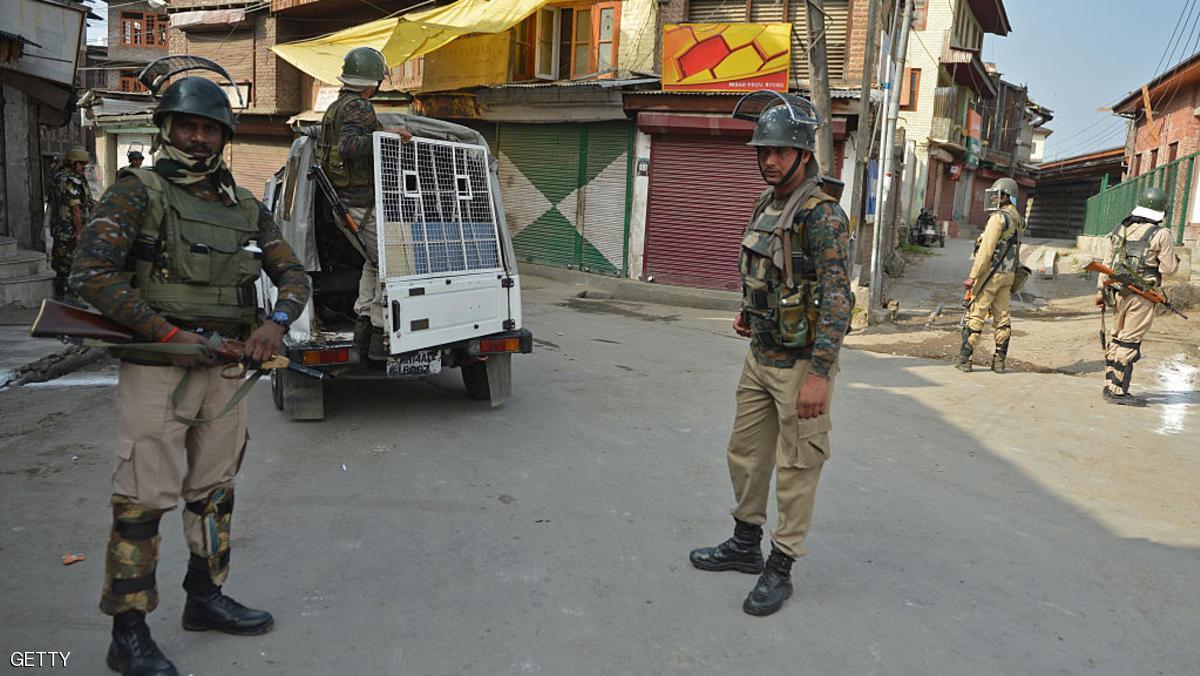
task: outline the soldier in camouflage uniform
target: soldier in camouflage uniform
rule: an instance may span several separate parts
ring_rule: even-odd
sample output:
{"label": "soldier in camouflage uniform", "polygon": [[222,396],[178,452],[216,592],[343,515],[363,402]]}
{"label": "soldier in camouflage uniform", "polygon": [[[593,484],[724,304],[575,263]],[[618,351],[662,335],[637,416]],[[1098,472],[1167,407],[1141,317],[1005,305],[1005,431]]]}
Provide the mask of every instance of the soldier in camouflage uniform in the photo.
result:
{"label": "soldier in camouflage uniform", "polygon": [[[830,405],[838,354],[850,321],[852,301],[848,272],[848,221],[836,200],[821,190],[812,153],[818,120],[810,102],[799,97],[781,96],[785,103],[768,108],[759,115],[750,145],[756,148],[761,173],[770,187],[758,198],[744,237],[740,257],[744,308],[734,321],[733,330],[751,341],[737,389],[737,411],[726,456],[736,499],[734,536],[720,545],[693,550],[689,558],[696,568],[713,571],[733,570],[762,575],[743,603],[744,612],[759,616],[775,613],[792,593],[790,570],[795,559],[805,554],[803,544],[811,523],[816,489],[823,463],[829,457]],[[775,479],[779,523],[771,534],[771,554],[764,564],[760,547],[772,475]]]}
{"label": "soldier in camouflage uniform", "polygon": [[998,373],[1004,373],[1011,335],[1010,301],[1020,261],[1020,239],[1027,225],[1015,206],[1018,189],[1014,179],[1005,177],[996,180],[987,191],[988,208],[992,213],[977,241],[969,278],[964,279],[964,286],[972,298],[963,330],[959,359],[956,368],[964,372],[972,372],[973,368],[971,358],[990,313],[993,319],[995,335],[995,349],[990,369]]}
{"label": "soldier in camouflage uniform", "polygon": [[144,160],[144,154],[138,149],[132,149],[127,152],[128,166],[132,168],[141,168]]}
{"label": "soldier in camouflage uniform", "polygon": [[51,255],[51,268],[55,272],[54,289],[57,298],[65,298],[69,295],[68,280],[79,236],[95,205],[85,173],[86,167],[93,160],[81,146],[72,146],[65,154],[62,166],[51,177],[49,195],[50,199],[52,248]]}
{"label": "soldier in camouflage uniform", "polygon": [[[373,148],[372,133],[384,130],[369,99],[374,96],[388,71],[386,61],[381,53],[372,48],[360,47],[347,52],[339,79],[343,84],[339,97],[325,112],[322,120],[316,158],[360,227],[363,239],[371,253],[361,251],[359,242],[348,230],[342,229],[352,246],[365,256],[360,278],[359,293],[353,309],[359,318],[356,333],[359,342],[368,342],[367,355],[372,360],[384,360],[389,356],[384,340],[384,291],[378,279],[378,270],[371,257],[377,256],[377,229],[375,215]],[[399,134],[407,140],[412,135],[401,127],[386,130]]]}
{"label": "soldier in camouflage uniform", "polygon": [[[146,341],[193,347],[211,344],[200,332],[245,340],[246,357],[261,362],[280,352],[287,325],[301,313],[311,291],[306,273],[265,208],[244,188],[236,186],[220,152],[234,134],[235,120],[226,95],[215,83],[198,76],[176,80],[165,92],[152,118],[161,131],[159,157],[151,169],[125,169],[104,196],[81,238],[70,282],[75,292],[107,316],[131,328]],[[115,619],[107,665],[123,674],[177,674],[150,636],[144,617],[158,605],[156,575],[160,518],[184,500],[183,523],[190,556],[183,584],[188,596],[183,614],[184,629],[246,635],[266,633],[274,624],[270,613],[247,608],[221,592],[228,572],[235,481],[248,440],[246,403],[231,400],[242,381],[223,377],[222,368],[207,356],[122,348],[118,387],[119,433],[111,502],[113,515],[100,608]],[[259,324],[255,286],[261,270],[268,274],[280,291],[269,321]]]}

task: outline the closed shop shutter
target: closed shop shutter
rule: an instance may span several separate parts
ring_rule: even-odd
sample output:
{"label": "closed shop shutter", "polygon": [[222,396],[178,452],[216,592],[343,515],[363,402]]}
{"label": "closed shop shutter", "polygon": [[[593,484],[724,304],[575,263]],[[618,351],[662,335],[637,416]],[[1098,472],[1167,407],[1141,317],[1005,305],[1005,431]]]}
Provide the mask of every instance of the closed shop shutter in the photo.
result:
{"label": "closed shop shutter", "polygon": [[519,259],[535,263],[576,268],[605,274],[624,275],[628,207],[629,151],[633,124],[623,121],[582,124],[501,124],[495,138],[500,160],[499,177],[506,208],[507,223]]}
{"label": "closed shop shutter", "polygon": [[751,5],[750,16],[750,21],[757,23],[777,23],[785,21],[783,4],[782,0],[754,0]]}
{"label": "closed shop shutter", "polygon": [[549,124],[539,125],[505,124],[500,126],[498,142],[500,153],[499,179],[506,210],[507,223],[518,257],[529,262],[560,266],[573,266],[576,259],[576,191],[578,183],[580,132],[577,125]]}
{"label": "closed shop shutter", "polygon": [[746,20],[745,3],[727,0],[689,0],[687,18],[688,22],[707,23],[742,22]]}
{"label": "closed shop shutter", "polygon": [[[835,82],[845,80],[845,69],[847,57],[846,49],[849,18],[849,0],[825,0],[827,61],[830,81]],[[788,20],[792,25],[792,73],[791,78],[793,82],[809,81],[809,64],[807,49],[809,43],[807,23],[807,3],[800,1],[788,3]]]}
{"label": "closed shop shutter", "polygon": [[254,135],[236,135],[229,151],[228,162],[237,184],[251,191],[256,198],[262,199],[267,181],[286,163],[291,142],[291,138],[280,136]]}
{"label": "closed shop shutter", "polygon": [[757,167],[755,153],[745,145],[746,138],[693,137],[678,135],[655,135],[652,142],[645,252],[645,273],[661,283],[736,291],[740,286],[738,260],[743,234],[756,198],[765,186]]}

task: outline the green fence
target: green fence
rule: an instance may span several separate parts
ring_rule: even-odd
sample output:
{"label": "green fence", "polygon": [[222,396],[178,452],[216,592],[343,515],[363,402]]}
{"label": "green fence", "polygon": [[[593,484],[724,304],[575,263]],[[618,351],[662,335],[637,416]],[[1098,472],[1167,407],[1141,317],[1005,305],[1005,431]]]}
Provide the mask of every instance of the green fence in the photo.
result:
{"label": "green fence", "polygon": [[1194,153],[1161,166],[1111,187],[1107,187],[1107,178],[1104,179],[1100,193],[1088,199],[1084,235],[1106,235],[1134,209],[1136,196],[1150,186],[1163,188],[1168,194],[1168,205],[1163,226],[1168,228],[1174,233],[1176,243],[1181,245],[1188,220],[1194,165],[1200,153]]}

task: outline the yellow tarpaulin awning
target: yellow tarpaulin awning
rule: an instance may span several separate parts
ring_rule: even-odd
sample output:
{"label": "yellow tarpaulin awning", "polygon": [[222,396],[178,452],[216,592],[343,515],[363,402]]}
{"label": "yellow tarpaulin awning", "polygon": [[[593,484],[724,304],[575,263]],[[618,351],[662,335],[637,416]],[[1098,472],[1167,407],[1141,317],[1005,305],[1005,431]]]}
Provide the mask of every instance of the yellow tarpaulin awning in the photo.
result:
{"label": "yellow tarpaulin awning", "polygon": [[282,58],[304,72],[323,82],[336,83],[346,52],[357,47],[372,47],[383,53],[390,67],[398,66],[411,59],[431,52],[463,35],[474,33],[498,33],[508,30],[546,4],[547,0],[459,0],[447,6],[367,23],[318,38],[275,45],[271,49]]}

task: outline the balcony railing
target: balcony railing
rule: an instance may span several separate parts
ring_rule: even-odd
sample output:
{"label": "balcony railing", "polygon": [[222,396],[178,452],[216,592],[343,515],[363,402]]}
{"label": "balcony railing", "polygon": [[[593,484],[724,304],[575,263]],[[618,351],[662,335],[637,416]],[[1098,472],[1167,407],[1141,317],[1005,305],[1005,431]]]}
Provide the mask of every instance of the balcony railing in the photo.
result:
{"label": "balcony railing", "polygon": [[961,145],[965,145],[965,136],[960,118],[958,96],[958,88],[951,86],[935,88],[934,114],[930,136],[935,140]]}

